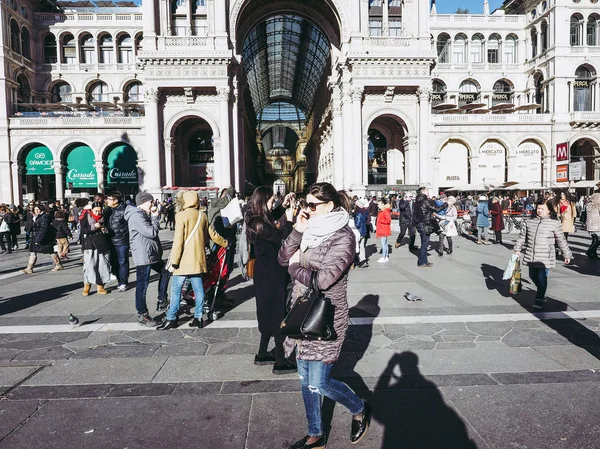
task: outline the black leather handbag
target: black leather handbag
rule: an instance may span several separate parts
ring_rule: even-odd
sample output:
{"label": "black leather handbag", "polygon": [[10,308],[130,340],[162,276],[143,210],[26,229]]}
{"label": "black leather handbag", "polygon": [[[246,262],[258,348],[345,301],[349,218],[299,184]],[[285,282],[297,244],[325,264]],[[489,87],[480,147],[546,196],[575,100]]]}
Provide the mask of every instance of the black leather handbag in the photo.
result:
{"label": "black leather handbag", "polygon": [[332,341],[337,339],[337,335],[334,329],[334,322],[335,308],[327,297],[318,289],[317,271],[313,271],[309,288],[293,305],[282,322],[280,331],[282,335],[295,339],[306,340]]}

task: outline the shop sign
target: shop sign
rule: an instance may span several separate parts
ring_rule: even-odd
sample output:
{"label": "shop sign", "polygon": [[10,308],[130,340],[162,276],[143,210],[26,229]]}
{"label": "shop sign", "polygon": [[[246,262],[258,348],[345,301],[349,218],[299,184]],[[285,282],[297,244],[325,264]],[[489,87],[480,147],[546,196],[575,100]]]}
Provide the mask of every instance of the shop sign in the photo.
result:
{"label": "shop sign", "polygon": [[567,165],[558,165],[556,168],[556,172],[557,182],[568,182],[569,180],[568,171],[569,173],[569,166]]}
{"label": "shop sign", "polygon": [[513,170],[509,164],[509,174],[508,179],[511,181],[516,181],[524,183],[529,182],[540,182],[542,177],[541,160],[542,150],[538,143],[526,142],[518,146],[515,152],[515,158],[513,158]]}
{"label": "shop sign", "polygon": [[496,185],[502,184],[505,180],[505,171],[506,163],[505,150],[503,146],[496,142],[489,142],[480,148],[478,162],[476,177],[476,182],[484,182]]}
{"label": "shop sign", "polygon": [[509,102],[511,101],[511,94],[505,93],[494,93],[492,96],[492,100],[494,101]]}
{"label": "shop sign", "polygon": [[477,100],[479,94],[477,93],[462,93],[460,94],[459,95],[459,101],[471,102]]}
{"label": "shop sign", "polygon": [[448,187],[454,186],[460,184],[466,184],[468,181],[468,150],[461,142],[449,142],[440,152],[439,177],[441,186]]}
{"label": "shop sign", "polygon": [[107,161],[108,170],[107,175],[107,184],[138,184],[137,154],[130,145],[119,145],[112,150],[109,154]]}
{"label": "shop sign", "polygon": [[569,163],[569,180],[572,181],[578,181],[582,179],[583,175],[583,162],[579,161],[575,162],[573,162]]}
{"label": "shop sign", "polygon": [[445,96],[445,94],[441,93],[433,93],[432,92],[431,97],[432,102],[441,101],[443,101]]}
{"label": "shop sign", "polygon": [[77,146],[69,154],[67,158],[67,166],[66,181],[67,185],[71,185],[75,188],[79,188],[98,187],[97,173],[94,163],[94,154],[90,147],[86,146]]}
{"label": "shop sign", "polygon": [[569,152],[568,143],[564,142],[566,143],[560,143],[556,145],[556,154],[557,162],[567,161],[570,159],[569,156]]}
{"label": "shop sign", "polygon": [[30,150],[25,159],[26,171],[26,175],[50,175],[54,174],[53,164],[54,164],[52,152],[45,146],[38,146]]}

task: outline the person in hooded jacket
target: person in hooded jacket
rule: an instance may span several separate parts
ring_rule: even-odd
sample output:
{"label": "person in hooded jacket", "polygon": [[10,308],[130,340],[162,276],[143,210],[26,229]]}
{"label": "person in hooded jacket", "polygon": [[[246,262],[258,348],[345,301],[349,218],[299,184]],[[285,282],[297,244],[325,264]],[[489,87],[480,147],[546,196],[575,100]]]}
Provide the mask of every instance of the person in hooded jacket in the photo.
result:
{"label": "person in hooded jacket", "polygon": [[590,197],[586,205],[586,228],[592,237],[592,241],[586,253],[587,257],[593,260],[597,260],[599,259],[597,251],[600,246],[600,193],[593,193]]}
{"label": "person in hooded jacket", "polygon": [[82,296],[89,296],[92,283],[97,285],[97,293],[103,295],[108,293],[104,286],[110,282],[110,262],[109,257],[111,246],[110,239],[103,215],[103,210],[104,204],[101,202],[93,202],[91,208],[80,223],[82,238],[82,246],[84,258],[84,265],[83,269],[84,277],[84,286]]}
{"label": "person in hooded jacket", "polygon": [[55,214],[55,219],[51,222],[52,226],[56,229],[56,241],[58,248],[58,254],[61,259],[66,259],[69,251],[69,238],[73,237],[66,220],[65,216],[65,212],[61,211],[57,211]]}
{"label": "person in hooded jacket", "polygon": [[[281,206],[276,207],[276,199],[270,186],[261,186],[254,191],[250,201],[250,208],[245,216],[247,237],[255,257],[253,282],[255,291],[257,320],[259,329],[261,335],[259,349],[254,359],[254,365],[273,365],[272,374],[284,374],[296,372],[296,364],[292,361],[285,358],[283,343],[284,339],[280,332],[280,325],[285,316],[287,287],[289,283],[289,276],[286,268],[281,266],[278,262],[278,253],[284,240],[292,232],[293,208],[289,207],[294,200],[293,194],[288,194],[284,199]],[[274,354],[267,351],[271,337],[275,342]]]}
{"label": "person in hooded jacket", "polygon": [[159,279],[157,311],[162,312],[166,310],[168,305],[168,299],[167,290],[170,277],[170,273],[165,269],[165,264],[162,258],[163,251],[159,236],[160,225],[158,211],[151,212],[153,197],[149,192],[139,192],[135,198],[136,207],[127,205],[124,216],[128,223],[131,252],[136,269],[136,294],[135,298],[139,324],[148,327],[155,327],[161,324],[149,316],[146,300],[146,295],[152,270],[159,273]]}
{"label": "person in hooded jacket", "polygon": [[54,262],[53,272],[60,271],[63,267],[57,254],[54,249],[56,242],[56,234],[55,229],[51,225],[49,216],[46,212],[46,207],[40,204],[33,205],[30,247],[30,255],[27,267],[21,271],[27,274],[33,274],[33,269],[36,263],[39,254],[49,254]]}
{"label": "person in hooded jacket", "polygon": [[175,231],[171,255],[171,266],[172,276],[170,305],[167,311],[166,319],[158,329],[165,330],[176,328],[178,324],[178,314],[183,285],[188,278],[195,294],[195,308],[193,320],[189,323],[189,327],[203,328],[204,292],[202,275],[207,272],[206,250],[209,246],[210,239],[221,246],[227,247],[227,241],[221,238],[208,224],[208,220],[205,212],[199,209],[199,198],[196,191],[184,191],[182,198],[182,210],[177,213],[175,220]]}
{"label": "person in hooded jacket", "polygon": [[491,243],[488,239],[488,230],[490,226],[490,216],[491,216],[488,205],[488,201],[487,196],[483,195],[479,197],[476,212],[477,212],[477,216],[476,220],[478,236],[477,240],[477,244],[481,244],[490,245]]}

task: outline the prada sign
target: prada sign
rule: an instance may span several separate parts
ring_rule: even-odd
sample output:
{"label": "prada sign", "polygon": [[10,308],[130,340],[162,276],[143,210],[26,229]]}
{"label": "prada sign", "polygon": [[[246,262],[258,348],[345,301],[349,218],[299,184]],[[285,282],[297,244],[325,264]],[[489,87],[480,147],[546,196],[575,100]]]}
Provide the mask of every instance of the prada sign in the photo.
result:
{"label": "prada sign", "polygon": [[477,100],[479,94],[477,93],[462,93],[460,94],[459,95],[459,101],[473,101]]}

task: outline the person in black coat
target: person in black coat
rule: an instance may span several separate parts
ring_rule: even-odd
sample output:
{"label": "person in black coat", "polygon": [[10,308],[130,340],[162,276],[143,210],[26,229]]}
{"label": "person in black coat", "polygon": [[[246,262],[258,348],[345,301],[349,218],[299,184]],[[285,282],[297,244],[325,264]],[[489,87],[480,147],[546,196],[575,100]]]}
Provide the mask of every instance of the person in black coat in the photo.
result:
{"label": "person in black coat", "polygon": [[33,207],[30,247],[30,256],[27,267],[21,271],[27,274],[33,274],[33,268],[37,260],[37,255],[41,253],[44,254],[50,254],[55,265],[51,271],[55,272],[64,269],[57,254],[54,249],[56,242],[56,232],[55,228],[51,226],[50,216],[46,212],[45,206],[38,204]]}
{"label": "person in black coat", "polygon": [[61,259],[66,259],[69,251],[69,238],[73,237],[67,222],[65,218],[66,215],[64,211],[59,210],[55,214],[55,219],[51,222],[52,226],[56,229],[56,241],[58,248],[58,254]]}
{"label": "person in black coat", "polygon": [[122,194],[116,190],[107,195],[105,202],[108,206],[105,210],[104,215],[104,220],[112,243],[111,258],[111,265],[112,273],[118,278],[118,290],[122,292],[126,290],[129,277],[129,233],[127,221],[124,216],[127,205],[122,202]]}
{"label": "person in black coat", "polygon": [[409,232],[409,250],[415,250],[415,240],[416,234],[415,227],[412,222],[413,214],[413,204],[412,199],[407,196],[401,199],[398,203],[398,207],[400,215],[400,231],[395,244],[395,248],[399,248],[408,229]]}
{"label": "person in black coat", "polygon": [[13,205],[11,205],[10,209],[13,215],[13,221],[10,225],[11,233],[12,244],[14,250],[19,249],[17,241],[18,237],[21,233],[21,223],[23,220],[23,214],[21,210]]}
{"label": "person in black coat", "polygon": [[[274,198],[272,189],[267,186],[260,186],[254,192],[250,201],[250,209],[246,215],[247,237],[252,246],[255,259],[254,278],[255,295],[257,304],[257,318],[261,337],[259,349],[254,361],[255,365],[264,365],[274,363],[273,374],[286,374],[296,371],[296,365],[293,361],[285,359],[283,344],[284,338],[279,331],[281,322],[285,316],[286,308],[287,287],[289,283],[289,275],[286,267],[282,267],[278,261],[278,253],[283,241],[292,231],[293,208],[288,209],[285,217],[283,207],[289,206],[294,200],[293,194],[286,195],[282,206],[273,210]],[[275,356],[267,351],[268,346],[271,336],[275,341]]]}

